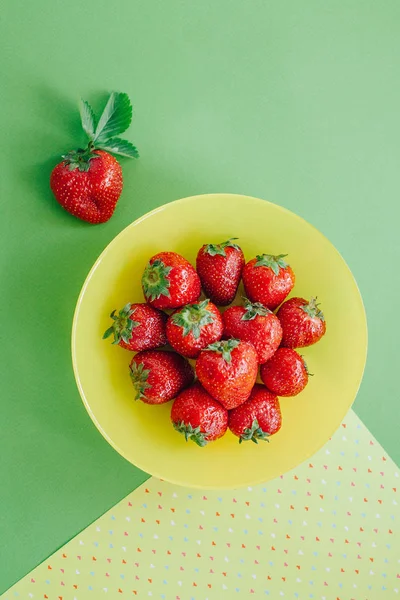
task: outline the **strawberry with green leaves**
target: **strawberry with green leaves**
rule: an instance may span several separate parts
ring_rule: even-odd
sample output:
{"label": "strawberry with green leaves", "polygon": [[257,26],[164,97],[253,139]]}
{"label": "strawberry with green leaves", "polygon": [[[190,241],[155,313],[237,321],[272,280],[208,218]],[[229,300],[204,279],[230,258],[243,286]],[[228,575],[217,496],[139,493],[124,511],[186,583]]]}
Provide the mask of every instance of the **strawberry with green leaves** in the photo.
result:
{"label": "strawberry with green leaves", "polygon": [[168,319],[166,327],[166,335],[171,346],[182,355],[189,358],[197,358],[201,350],[210,344],[221,339],[223,330],[222,319],[217,307],[207,299],[199,303],[189,304],[175,311]]}
{"label": "strawberry with green leaves", "polygon": [[202,246],[198,253],[196,261],[196,269],[200,277],[203,289],[205,293],[216,305],[223,306],[230,304],[234,299],[237,291],[245,261],[243,252],[239,246],[233,242],[238,238],[231,238],[225,242],[218,244],[207,244]]}
{"label": "strawberry with green leaves", "polygon": [[307,386],[309,374],[304,358],[293,349],[280,347],[272,358],[261,366],[260,371],[260,375],[263,382],[268,389],[276,395],[285,397],[290,396],[296,396]]}
{"label": "strawberry with green leaves", "polygon": [[174,252],[160,252],[152,257],[149,261],[142,276],[142,288],[146,300],[151,306],[161,309],[177,308],[196,301],[199,297],[201,292],[201,285],[199,277],[194,268],[184,257]]}
{"label": "strawberry with green leaves", "polygon": [[293,271],[284,259],[286,255],[275,255],[262,254],[251,260],[245,265],[242,275],[244,285],[247,297],[253,302],[259,302],[271,310],[275,309],[283,302],[294,286],[295,282],[295,276]]}
{"label": "strawberry with green leaves", "polygon": [[138,158],[138,150],[129,142],[117,137],[129,127],[132,117],[132,107],[128,95],[124,93],[112,93],[99,120],[96,116],[87,101],[81,101],[80,107],[82,126],[88,138],[88,147],[72,151],[63,156],[63,160],[53,169],[50,179],[50,185],[56,199],[63,208],[76,217],[93,224],[106,222],[111,218],[123,187],[122,169],[113,155],[130,158]]}
{"label": "strawberry with green leaves", "polygon": [[278,397],[272,393],[264,386],[256,383],[249,398],[249,399],[238,407],[229,412],[229,427],[233,434],[239,437],[239,443],[246,441],[251,441],[257,444],[259,440],[269,441],[269,437],[278,432],[282,424],[282,418],[279,401]]}
{"label": "strawberry with green leaves", "polygon": [[218,402],[197,382],[183,391],[174,401],[171,412],[171,420],[176,431],[184,435],[186,441],[190,440],[202,447],[209,442],[217,439],[223,436],[227,430],[228,420],[228,411]]}
{"label": "strawberry with green leaves", "polygon": [[247,342],[236,339],[230,339],[213,343],[200,353],[196,363],[196,372],[198,379],[205,389],[228,410],[232,409],[246,401],[250,394],[256,380],[258,369],[258,358],[257,353],[253,345]]}
{"label": "strawberry with green leaves", "polygon": [[123,348],[132,351],[138,351],[156,348],[167,344],[166,331],[166,327],[167,315],[161,311],[157,310],[145,303],[129,303],[118,312],[115,309],[110,316],[113,322],[103,335],[103,340],[113,335],[113,344],[118,345]]}
{"label": "strawberry with green leaves", "polygon": [[256,350],[258,355],[258,360],[260,364],[264,363],[273,355],[280,345],[282,337],[282,329],[278,318],[268,309],[263,305],[259,303],[251,303],[246,297],[244,300],[244,306],[233,306],[229,308],[224,312],[222,317],[224,325],[224,336],[243,340],[252,343]]}
{"label": "strawberry with green leaves", "polygon": [[134,390],[134,399],[143,401],[148,404],[161,404],[169,401],[176,397],[182,390],[193,382],[194,378],[194,373],[192,367],[186,359],[176,353],[171,351],[153,350],[145,350],[137,353],[133,358],[130,364],[130,375]]}
{"label": "strawberry with green leaves", "polygon": [[303,298],[295,297],[288,300],[282,304],[277,313],[279,319],[283,330],[282,346],[292,348],[296,348],[309,346],[319,341],[326,332],[326,324],[324,315],[316,301],[316,298],[312,298],[309,302]]}

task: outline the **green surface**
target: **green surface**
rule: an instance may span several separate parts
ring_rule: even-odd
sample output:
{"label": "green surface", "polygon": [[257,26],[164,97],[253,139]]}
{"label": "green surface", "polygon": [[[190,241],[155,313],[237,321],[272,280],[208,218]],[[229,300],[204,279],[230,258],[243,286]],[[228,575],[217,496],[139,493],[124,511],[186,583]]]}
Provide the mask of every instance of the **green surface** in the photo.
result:
{"label": "green surface", "polygon": [[[400,132],[399,35],[400,4],[395,0],[383,2],[270,2],[266,0],[200,2],[128,0],[112,4],[103,0],[92,3],[6,0],[3,5],[0,37],[3,62],[2,111],[1,243],[2,351],[0,502],[0,592],[141,482],[145,476],[116,455],[96,431],[82,405],[73,380],[69,351],[71,319],[79,289],[95,258],[116,233],[141,214],[172,199],[200,193],[226,191],[262,197],[286,206],[311,222],[330,238],[347,260],[360,285],[369,318],[370,346],[367,372],[354,408],[392,457],[398,460],[398,347],[397,303],[400,291],[398,225]],[[124,162],[125,188],[115,217],[103,226],[88,226],[67,215],[53,200],[48,185],[49,172],[60,154],[81,144],[77,100],[81,95],[98,109],[111,90],[127,91],[134,102],[136,115],[128,136],[142,152],[140,162]]]}

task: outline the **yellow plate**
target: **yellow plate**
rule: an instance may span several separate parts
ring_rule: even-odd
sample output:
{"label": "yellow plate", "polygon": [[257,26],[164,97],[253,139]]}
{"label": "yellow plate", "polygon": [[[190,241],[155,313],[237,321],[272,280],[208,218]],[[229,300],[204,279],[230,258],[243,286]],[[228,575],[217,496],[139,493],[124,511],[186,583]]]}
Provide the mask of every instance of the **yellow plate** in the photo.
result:
{"label": "yellow plate", "polygon": [[[357,394],[365,365],[367,345],[367,329],[364,307],[357,285],[346,263],[331,243],[317,230],[298,216],[279,206],[251,197],[227,194],[211,194],[183,199],[158,208],[134,222],[119,234],[102,253],[89,273],[79,297],[73,322],[72,345],[73,366],[79,391],[90,416],[106,440],[125,458],[146,472],[177,484],[206,488],[233,488],[267,481],[288,471],[314,454],[337,429]],[[102,334],[110,324],[109,315],[114,308],[120,308],[129,302],[142,302],[141,276],[148,259],[158,252],[168,250],[180,253],[194,264],[197,252],[203,243],[224,241],[230,237],[238,237],[247,261],[259,253],[286,254],[297,278],[292,295],[308,298],[317,294],[327,321],[327,333],[319,343],[302,351],[314,376],[299,397],[281,399],[283,422],[281,431],[271,438],[270,443],[241,443],[228,431],[224,438],[203,448],[187,442],[172,427],[169,421],[171,402],[157,407],[134,401],[128,369],[131,353],[102,340]]]}

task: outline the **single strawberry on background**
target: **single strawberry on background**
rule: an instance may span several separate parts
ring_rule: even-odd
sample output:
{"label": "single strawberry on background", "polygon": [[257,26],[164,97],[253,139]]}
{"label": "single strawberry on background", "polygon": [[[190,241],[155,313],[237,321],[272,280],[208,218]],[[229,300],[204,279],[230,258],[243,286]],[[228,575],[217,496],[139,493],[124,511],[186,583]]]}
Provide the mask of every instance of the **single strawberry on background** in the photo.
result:
{"label": "single strawberry on background", "polygon": [[76,217],[93,224],[103,223],[109,220],[113,214],[123,187],[122,169],[119,163],[113,155],[129,158],[138,158],[138,151],[130,142],[117,137],[129,127],[132,119],[132,106],[128,94],[112,92],[101,116],[98,120],[87,101],[81,101],[80,108],[82,126],[89,140],[87,147],[74,150],[63,156],[63,160],[53,168],[50,179],[50,186],[56,199],[63,208]]}
{"label": "single strawberry on background", "polygon": [[205,446],[208,442],[213,441],[223,436],[227,430],[228,420],[228,411],[206,391],[200,383],[196,382],[195,384],[187,388],[174,400],[171,411],[171,420],[175,429],[185,437],[186,441],[191,440],[200,446]]}
{"label": "single strawberry on background", "polygon": [[144,350],[136,354],[131,361],[130,366],[130,375],[134,390],[134,399],[143,401],[148,404],[161,404],[169,401],[176,397],[182,390],[193,382],[194,378],[194,374],[193,369],[190,364],[186,359],[175,352],[163,350]]}
{"label": "single strawberry on background", "polygon": [[242,277],[247,297],[253,302],[259,302],[271,310],[277,308],[286,298],[294,286],[295,282],[295,276],[292,269],[284,259],[286,255],[275,255],[264,254],[259,255],[247,262],[243,270]]}
{"label": "single strawberry on background", "polygon": [[234,299],[240,282],[241,276],[245,261],[243,252],[239,246],[233,241],[238,238],[232,238],[220,244],[204,244],[197,254],[196,266],[205,294],[214,303],[219,306],[225,306],[231,303]]}
{"label": "single strawberry on background", "polygon": [[151,257],[145,269],[141,279],[143,293],[146,300],[149,304],[156,308],[163,309],[178,308],[198,300],[201,293],[201,285],[199,277],[193,266],[184,257],[177,253],[173,252],[161,252]]}
{"label": "single strawberry on background", "polygon": [[110,316],[114,323],[103,334],[103,339],[106,339],[113,335],[114,339],[112,343],[131,351],[138,351],[156,348],[167,344],[166,331],[166,327],[167,315],[161,311],[157,310],[145,303],[129,303],[119,311],[114,310]]}
{"label": "single strawberry on background", "polygon": [[168,319],[166,327],[166,335],[171,346],[182,355],[189,358],[197,358],[201,350],[210,344],[220,340],[223,332],[223,325],[221,316],[217,307],[207,299],[199,303],[189,304],[175,311]]}
{"label": "single strawberry on background", "polygon": [[273,355],[280,345],[282,337],[282,329],[279,320],[275,314],[260,303],[251,303],[246,297],[244,300],[244,306],[233,306],[229,308],[224,312],[222,317],[224,325],[224,336],[243,340],[252,343],[256,350],[258,355],[259,364],[265,363]]}
{"label": "single strawberry on background", "polygon": [[282,304],[277,313],[279,319],[281,324],[283,333],[282,340],[282,346],[293,348],[298,348],[312,345],[319,341],[325,335],[326,329],[326,324],[324,314],[320,309],[315,297],[308,301],[303,298],[293,297]]}

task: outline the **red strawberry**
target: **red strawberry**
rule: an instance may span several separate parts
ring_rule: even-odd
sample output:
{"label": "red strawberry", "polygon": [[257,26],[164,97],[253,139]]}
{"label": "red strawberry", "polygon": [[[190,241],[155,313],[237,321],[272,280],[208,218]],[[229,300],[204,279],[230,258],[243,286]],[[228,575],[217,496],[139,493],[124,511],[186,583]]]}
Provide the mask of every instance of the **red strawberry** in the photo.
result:
{"label": "red strawberry", "polygon": [[210,344],[221,339],[223,330],[222,318],[216,306],[207,299],[199,303],[186,305],[186,306],[175,311],[168,319],[166,329],[166,335],[171,346],[182,355],[191,358],[197,358],[201,350]]}
{"label": "red strawberry", "polygon": [[262,385],[256,383],[248,400],[238,407],[229,412],[229,427],[233,434],[239,437],[239,442],[251,440],[256,443],[260,440],[269,441],[268,437],[274,434],[281,428],[282,420],[278,397],[273,394]]}
{"label": "red strawberry", "polygon": [[[97,150],[84,153],[71,153],[60,163],[52,171],[50,182],[51,188],[59,204],[74,216],[93,224],[107,222],[111,217],[123,188],[122,170],[116,159],[108,153],[101,150]],[[81,170],[80,165],[85,166],[85,170]]]}
{"label": "red strawberry", "polygon": [[130,364],[130,375],[135,391],[135,400],[141,400],[148,404],[161,404],[175,398],[182,390],[193,382],[194,376],[193,369],[186,359],[171,351],[150,350],[146,350],[137,353],[133,358]]}
{"label": "red strawberry", "polygon": [[167,341],[165,330],[167,318],[166,314],[143,303],[132,304],[128,303],[117,315],[115,309],[110,316],[114,322],[110,328],[103,335],[104,340],[113,334],[114,338],[113,344],[117,344],[125,349],[133,351],[138,351],[156,348],[165,345]]}
{"label": "red strawberry", "polygon": [[301,392],[307,384],[309,375],[305,361],[295,350],[281,347],[277,351],[272,358],[261,366],[260,373],[263,382],[270,391],[280,396],[294,396]]}
{"label": "red strawberry", "polygon": [[249,397],[257,376],[258,366],[257,352],[251,343],[234,339],[213,343],[202,351],[196,363],[196,373],[199,380],[207,391],[227,409],[231,409],[243,403]]}
{"label": "red strawberry", "polygon": [[175,429],[184,435],[187,442],[190,439],[200,446],[204,446],[208,442],[223,436],[226,432],[228,421],[228,412],[221,404],[212,398],[209,394],[199,383],[196,383],[182,392],[175,400],[172,406],[171,415],[171,419]]}
{"label": "red strawberry", "polygon": [[319,341],[326,331],[326,325],[323,312],[320,310],[315,298],[311,298],[310,302],[302,298],[294,297],[283,303],[277,314],[283,330],[282,346],[293,348],[303,347],[311,345]]}
{"label": "red strawberry", "polygon": [[142,286],[144,295],[148,303],[157,308],[177,308],[189,303],[194,302],[199,298],[201,291],[201,285],[200,280],[193,266],[182,256],[174,252],[162,252],[152,257],[147,265],[142,277]]}
{"label": "red strawberry", "polygon": [[244,267],[242,275],[246,294],[252,302],[259,302],[271,310],[274,310],[283,301],[293,288],[295,281],[295,276],[290,266],[283,260],[286,255],[279,255],[275,256],[263,254],[249,261]]}
{"label": "red strawberry", "polygon": [[246,299],[244,306],[232,306],[224,312],[222,317],[224,325],[224,336],[236,338],[252,343],[257,352],[259,363],[264,363],[273,355],[279,346],[282,338],[282,329],[278,318],[268,309],[259,303],[252,303]]}
{"label": "red strawberry", "polygon": [[211,244],[203,245],[197,254],[196,266],[205,294],[216,304],[222,306],[230,304],[235,297],[240,280],[245,261],[243,253],[240,247],[232,241],[238,238],[232,238],[227,241],[220,244]]}
{"label": "red strawberry", "polygon": [[75,216],[81,219],[94,224],[108,221],[113,213],[123,187],[122,171],[118,162],[110,153],[126,157],[138,157],[137,149],[131,143],[114,136],[126,130],[131,122],[132,114],[132,107],[127,94],[112,93],[96,127],[96,119],[90,106],[86,101],[81,103],[81,118],[83,128],[89,138],[89,142],[86,150],[81,148],[64,156],[62,161],[51,172],[50,185],[56,199],[62,207]]}

